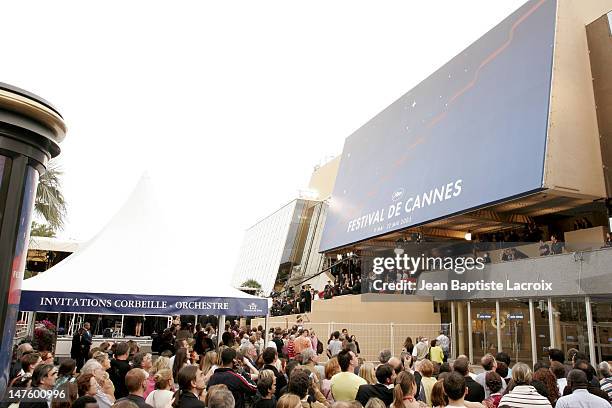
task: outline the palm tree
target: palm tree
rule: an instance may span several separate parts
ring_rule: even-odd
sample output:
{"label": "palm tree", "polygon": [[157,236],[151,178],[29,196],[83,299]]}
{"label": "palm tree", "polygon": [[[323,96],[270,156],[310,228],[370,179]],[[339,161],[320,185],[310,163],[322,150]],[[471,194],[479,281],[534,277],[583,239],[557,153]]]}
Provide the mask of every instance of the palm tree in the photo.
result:
{"label": "palm tree", "polygon": [[253,279],[247,279],[241,286],[241,287],[245,287],[257,289],[261,289],[262,287],[260,283]]}
{"label": "palm tree", "polygon": [[60,177],[63,173],[56,161],[51,160],[48,164],[46,172],[40,176],[35,201],[34,212],[48,223],[49,227],[54,231],[63,228],[66,211],[65,201],[61,189]]}

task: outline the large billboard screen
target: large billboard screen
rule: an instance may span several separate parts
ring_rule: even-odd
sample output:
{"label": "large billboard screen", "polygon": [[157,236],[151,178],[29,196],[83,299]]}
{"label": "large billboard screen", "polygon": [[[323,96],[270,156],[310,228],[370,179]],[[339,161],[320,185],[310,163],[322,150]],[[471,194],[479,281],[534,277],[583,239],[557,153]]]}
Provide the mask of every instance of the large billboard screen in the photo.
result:
{"label": "large billboard screen", "polygon": [[380,113],[346,139],[321,244],[324,251],[468,210],[537,190],[542,188],[551,83],[556,11],[556,0],[534,0],[528,2],[482,37]]}

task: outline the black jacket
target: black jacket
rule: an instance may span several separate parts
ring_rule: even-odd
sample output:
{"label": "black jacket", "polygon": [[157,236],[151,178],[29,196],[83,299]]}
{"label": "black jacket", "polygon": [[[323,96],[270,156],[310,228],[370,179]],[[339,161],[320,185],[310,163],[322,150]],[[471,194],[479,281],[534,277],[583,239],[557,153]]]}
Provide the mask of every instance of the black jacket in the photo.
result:
{"label": "black jacket", "polygon": [[255,385],[250,383],[243,377],[230,368],[217,368],[209,380],[208,384],[208,388],[217,384],[225,384],[232,393],[235,400],[235,408],[244,408],[245,402],[245,396],[252,396],[256,394],[257,389]]}
{"label": "black jacket", "polygon": [[272,365],[267,365],[267,364],[263,366],[262,370],[267,369],[272,370],[276,378],[276,394],[275,392],[276,399],[278,399],[282,396],[281,392],[283,388],[285,388],[288,384],[284,374],[280,373],[276,367]]}
{"label": "black jacket", "polygon": [[113,382],[115,389],[115,398],[118,399],[125,397],[127,397],[129,393],[125,383],[125,379],[127,372],[132,368],[127,360],[120,360],[112,359],[110,363],[111,365],[107,371],[112,382]]}
{"label": "black jacket", "polygon": [[465,397],[465,401],[478,402],[482,402],[485,398],[485,392],[483,387],[469,376],[466,376],[465,379],[466,386],[468,387],[468,393]]}
{"label": "black jacket", "polygon": [[128,400],[133,402],[140,408],[153,408],[152,406],[146,403],[144,398],[140,396],[130,394],[125,397],[118,400],[116,402]]}
{"label": "black jacket", "polygon": [[370,398],[378,398],[382,400],[386,404],[384,405],[390,406],[393,401],[393,389],[388,388],[384,385],[379,383],[373,385],[367,384],[359,386],[358,391],[356,395],[356,400],[358,401],[365,407]]}
{"label": "black jacket", "polygon": [[181,392],[179,400],[178,408],[205,408],[204,402],[200,401],[193,393],[189,392]]}
{"label": "black jacket", "polygon": [[76,332],[73,336],[71,344],[71,349],[70,354],[72,359],[76,360],[80,358],[82,353],[81,352],[81,336],[77,333]]}

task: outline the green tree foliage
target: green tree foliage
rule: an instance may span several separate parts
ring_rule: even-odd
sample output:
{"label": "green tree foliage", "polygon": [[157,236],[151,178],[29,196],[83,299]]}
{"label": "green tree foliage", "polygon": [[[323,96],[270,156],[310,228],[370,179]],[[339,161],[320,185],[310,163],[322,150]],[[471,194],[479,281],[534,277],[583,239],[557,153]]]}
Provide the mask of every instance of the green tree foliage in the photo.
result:
{"label": "green tree foliage", "polygon": [[40,177],[36,194],[34,210],[35,214],[45,220],[49,227],[53,232],[63,228],[66,212],[65,200],[61,191],[61,185],[60,176],[63,174],[56,161],[51,160],[47,167],[47,171]]}
{"label": "green tree foliage", "polygon": [[33,220],[31,230],[31,236],[40,237],[55,237],[55,231],[49,225],[45,224],[39,224]]}
{"label": "green tree foliage", "polygon": [[260,289],[262,288],[261,284],[256,281],[257,280],[251,279],[249,279],[242,283],[241,287],[247,287],[251,288]]}

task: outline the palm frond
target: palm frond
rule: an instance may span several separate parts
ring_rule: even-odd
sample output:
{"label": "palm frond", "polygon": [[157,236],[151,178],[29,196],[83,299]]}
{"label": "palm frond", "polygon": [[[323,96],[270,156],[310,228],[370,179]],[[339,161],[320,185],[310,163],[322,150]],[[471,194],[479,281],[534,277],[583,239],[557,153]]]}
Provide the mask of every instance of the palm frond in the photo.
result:
{"label": "palm frond", "polygon": [[66,214],[66,204],[61,189],[61,184],[60,177],[63,173],[57,162],[51,160],[48,165],[47,171],[40,177],[37,190],[34,209],[35,213],[44,219],[54,231],[63,228]]}

